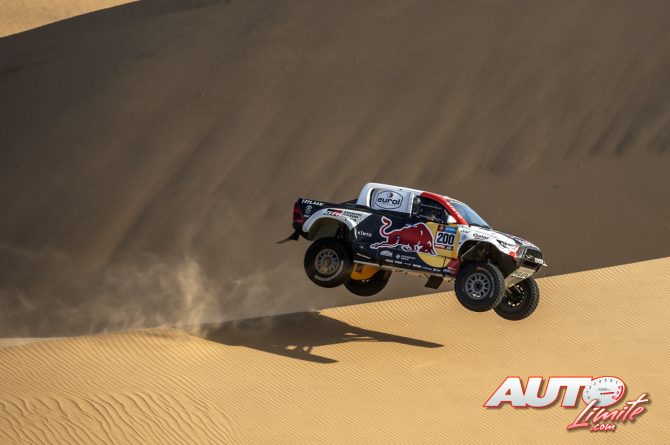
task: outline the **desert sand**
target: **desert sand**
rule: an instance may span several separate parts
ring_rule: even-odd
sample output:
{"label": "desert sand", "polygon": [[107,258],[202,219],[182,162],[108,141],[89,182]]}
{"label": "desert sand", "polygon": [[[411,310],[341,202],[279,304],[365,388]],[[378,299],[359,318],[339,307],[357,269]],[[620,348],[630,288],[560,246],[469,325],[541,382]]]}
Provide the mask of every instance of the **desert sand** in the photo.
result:
{"label": "desert sand", "polygon": [[[146,0],[111,7],[122,1],[24,0],[1,5],[0,11],[0,115],[0,443],[441,443],[498,443],[669,442],[668,326],[670,282],[670,43],[668,2],[591,1],[514,3],[377,1],[361,2]],[[356,298],[342,289],[318,289],[304,276],[301,260],[308,243],[274,244],[289,234],[292,203],[300,196],[337,202],[352,199],[369,180],[437,191],[469,202],[492,226],[538,243],[550,265],[540,280],[542,302],[532,317],[518,324],[461,309],[447,285],[434,294],[419,279],[395,275],[385,292],[371,299]],[[506,375],[585,375],[616,374],[628,383],[630,398],[647,391],[652,401],[646,414],[613,434],[564,431],[577,413],[559,408],[543,410],[484,409],[481,405]]]}
{"label": "desert sand", "polygon": [[0,37],[18,33],[76,16],[127,3],[135,0],[3,0],[0,4]]}
{"label": "desert sand", "polygon": [[[6,303],[0,317],[0,336],[57,336],[160,324],[208,314],[213,321],[360,303],[344,290],[318,290],[305,278],[301,265],[306,243],[273,244],[289,234],[292,203],[300,196],[341,202],[356,196],[364,182],[379,181],[440,192],[467,201],[496,228],[525,237],[544,249],[551,275],[669,256],[670,82],[670,3],[578,2],[568,8],[561,2],[534,2],[521,8],[489,2],[352,2],[304,2],[148,0],[99,11],[0,39],[0,148],[0,297]],[[380,300],[428,292],[420,280],[394,278]]]}
{"label": "desert sand", "polygon": [[[542,303],[535,315],[522,322],[508,322],[491,313],[476,314],[461,308],[452,292],[324,310],[319,313],[200,327],[200,336],[169,328],[62,339],[0,350],[0,443],[8,443],[367,443],[667,443],[670,393],[667,295],[670,288],[670,257],[627,265],[541,279]],[[646,392],[651,402],[634,423],[619,425],[615,434],[565,430],[580,410],[557,407],[539,410],[509,408],[485,409],[482,405],[507,375],[616,375],[628,384],[627,400]]]}

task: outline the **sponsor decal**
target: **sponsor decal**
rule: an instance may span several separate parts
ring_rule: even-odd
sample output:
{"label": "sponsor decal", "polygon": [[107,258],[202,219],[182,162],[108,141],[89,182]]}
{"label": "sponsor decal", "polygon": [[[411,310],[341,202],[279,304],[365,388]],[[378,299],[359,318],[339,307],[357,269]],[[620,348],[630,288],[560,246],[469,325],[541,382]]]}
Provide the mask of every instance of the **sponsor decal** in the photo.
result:
{"label": "sponsor decal", "polygon": [[400,264],[406,267],[422,267],[416,264],[417,259],[415,256],[400,254],[402,253],[396,253],[394,257],[396,261],[393,261],[393,263],[398,264]]}
{"label": "sponsor decal", "polygon": [[446,208],[448,213],[455,218],[458,224],[463,225],[469,225],[467,221],[463,217],[445,196],[438,195],[434,193],[428,192],[422,192],[421,195],[422,197],[426,197],[434,200],[442,204]]}
{"label": "sponsor decal", "polygon": [[384,250],[379,252],[379,255],[385,257],[392,257],[393,255],[392,251]]}
{"label": "sponsor decal", "polygon": [[534,244],[524,239],[520,238],[517,236],[509,234],[502,232],[498,232],[514,240],[524,246],[537,248],[538,247]]}
{"label": "sponsor decal", "polygon": [[449,227],[444,225],[439,225],[436,233],[435,240],[435,247],[449,250],[453,250],[457,228],[453,227]]}
{"label": "sponsor decal", "polygon": [[308,204],[316,206],[323,206],[324,204],[322,202],[314,201],[307,199],[302,199],[302,203],[304,204]]}
{"label": "sponsor decal", "polygon": [[307,205],[307,207],[305,209],[304,215],[307,216],[311,214],[313,207],[312,205]]}
{"label": "sponsor decal", "polygon": [[480,233],[475,232],[472,234],[473,238],[483,240],[488,240],[489,238],[489,236],[480,234]]}
{"label": "sponsor decal", "polygon": [[327,215],[337,217],[343,217],[351,220],[357,222],[364,216],[360,213],[339,209],[328,209],[324,211],[324,215]]}
{"label": "sponsor decal", "polygon": [[452,215],[459,223],[460,224],[466,223],[465,219],[459,212],[451,203],[448,199],[445,198],[443,202],[447,209],[448,209],[448,213]]}
{"label": "sponsor decal", "polygon": [[552,408],[560,398],[562,408],[577,408],[580,400],[586,405],[567,426],[567,430],[587,430],[593,432],[615,432],[619,426],[637,421],[639,416],[646,412],[650,401],[646,392],[623,403],[626,386],[622,379],[612,376],[604,376],[595,378],[570,376],[560,377],[550,377],[546,380],[542,377],[528,377],[525,388],[519,376],[510,376],[505,379],[484,404],[484,408],[498,408],[507,404],[515,408]]}
{"label": "sponsor decal", "polygon": [[380,191],[375,195],[374,202],[377,207],[384,209],[396,209],[401,207],[403,200],[403,196],[397,192],[389,191]]}
{"label": "sponsor decal", "polygon": [[402,228],[391,230],[392,221],[386,217],[382,217],[382,225],[378,233],[386,240],[369,245],[372,249],[388,248],[394,248],[398,247],[406,252],[417,252],[435,255],[433,235],[424,223],[419,223],[411,225],[406,225]]}
{"label": "sponsor decal", "polygon": [[460,268],[461,264],[461,260],[457,258],[454,258],[450,260],[445,269],[446,274],[453,276],[455,276],[458,272]]}
{"label": "sponsor decal", "polygon": [[343,216],[352,220],[355,222],[359,222],[360,220],[364,219],[365,215],[359,213],[347,211],[343,211]]}
{"label": "sponsor decal", "polygon": [[372,235],[371,233],[359,230],[356,231],[357,236],[368,237],[372,237]]}

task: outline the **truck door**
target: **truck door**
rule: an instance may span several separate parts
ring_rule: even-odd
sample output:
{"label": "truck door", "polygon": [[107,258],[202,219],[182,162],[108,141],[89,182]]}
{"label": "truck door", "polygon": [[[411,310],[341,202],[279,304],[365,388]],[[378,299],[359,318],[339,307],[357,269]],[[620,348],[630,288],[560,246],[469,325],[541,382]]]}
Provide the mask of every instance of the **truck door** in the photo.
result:
{"label": "truck door", "polygon": [[412,225],[424,225],[427,229],[430,235],[430,242],[427,237],[424,243],[430,243],[430,249],[421,249],[418,254],[420,260],[429,268],[444,268],[450,259],[456,256],[455,249],[455,245],[457,233],[457,229],[456,225],[448,225],[448,213],[440,203],[429,198],[418,196],[414,198],[413,203],[410,221]]}
{"label": "truck door", "polygon": [[403,228],[409,216],[393,212],[388,211],[383,213],[373,213],[354,229],[354,238],[353,242],[354,260],[360,262],[391,265],[399,266],[398,258],[395,258],[398,247],[397,240],[392,234],[398,231],[393,229]]}
{"label": "truck door", "polygon": [[[397,267],[403,267],[398,252],[403,246],[407,233],[401,231],[405,226],[410,214],[412,196],[411,191],[379,185],[381,186],[370,190],[367,204],[373,209],[374,213],[357,226],[354,233],[355,237],[353,244],[355,261],[389,265]],[[408,256],[403,252],[403,257]]]}

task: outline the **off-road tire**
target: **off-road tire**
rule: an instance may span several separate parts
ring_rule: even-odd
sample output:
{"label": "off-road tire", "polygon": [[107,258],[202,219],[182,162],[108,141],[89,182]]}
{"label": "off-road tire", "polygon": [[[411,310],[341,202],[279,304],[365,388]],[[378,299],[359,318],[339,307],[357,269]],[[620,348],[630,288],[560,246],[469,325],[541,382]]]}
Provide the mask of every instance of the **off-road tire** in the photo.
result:
{"label": "off-road tire", "polygon": [[502,300],[494,309],[498,315],[506,319],[516,321],[524,319],[531,315],[535,310],[539,303],[540,292],[536,282],[533,277],[529,277],[505,290],[505,294]]}
{"label": "off-road tire", "polygon": [[344,283],[345,286],[349,291],[358,296],[367,297],[377,294],[386,286],[389,280],[391,273],[390,271],[380,270],[369,278],[361,280],[347,279]]}
{"label": "off-road tire", "polygon": [[330,288],[338,286],[345,282],[351,275],[353,264],[350,252],[347,246],[341,241],[335,238],[327,237],[314,241],[307,250],[304,259],[304,268],[306,273],[310,280],[321,287]]}
{"label": "off-road tire", "polygon": [[505,281],[501,271],[493,264],[489,262],[469,262],[462,267],[457,276],[455,284],[455,293],[460,303],[466,308],[472,311],[479,312],[487,311],[496,307],[504,297],[505,293]]}

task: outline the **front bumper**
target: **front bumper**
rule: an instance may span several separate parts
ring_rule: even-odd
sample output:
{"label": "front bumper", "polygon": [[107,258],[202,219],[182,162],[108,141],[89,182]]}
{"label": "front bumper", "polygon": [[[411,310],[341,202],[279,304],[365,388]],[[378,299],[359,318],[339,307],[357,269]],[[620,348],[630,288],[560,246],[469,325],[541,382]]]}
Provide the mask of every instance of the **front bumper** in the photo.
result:
{"label": "front bumper", "polygon": [[542,253],[540,249],[533,247],[527,247],[523,246],[517,253],[516,269],[505,279],[506,286],[509,287],[533,275],[541,269],[542,267],[547,265],[542,258]]}

